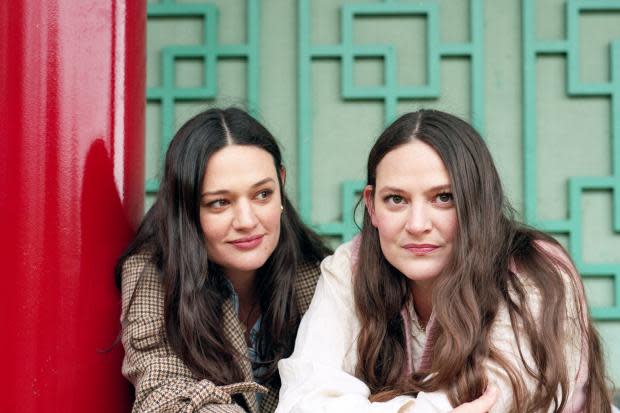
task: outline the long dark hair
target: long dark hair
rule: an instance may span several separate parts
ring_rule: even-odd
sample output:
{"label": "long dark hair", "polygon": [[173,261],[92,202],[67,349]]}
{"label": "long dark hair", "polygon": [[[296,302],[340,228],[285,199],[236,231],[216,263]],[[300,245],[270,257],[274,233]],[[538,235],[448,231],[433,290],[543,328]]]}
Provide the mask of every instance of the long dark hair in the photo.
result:
{"label": "long dark hair", "polygon": [[283,167],[281,153],[276,141],[269,131],[243,110],[235,108],[205,110],[186,122],[174,136],[167,151],[163,177],[155,202],[144,218],[134,240],[117,263],[116,275],[119,286],[124,262],[132,255],[147,252],[160,272],[165,297],[164,308],[166,338],[173,350],[195,374],[208,379],[219,385],[243,381],[243,375],[235,360],[234,348],[223,333],[222,319],[224,302],[232,293],[221,270],[208,259],[199,218],[199,209],[202,184],[207,164],[214,153],[228,145],[251,145],[265,150],[272,156],[278,177],[284,211],[281,216],[280,238],[274,251],[267,261],[257,272],[256,293],[262,316],[261,326],[257,339],[257,350],[264,367],[261,382],[278,386],[277,361],[292,352],[300,317],[295,300],[295,282],[298,268],[305,263],[316,263],[330,252],[323,244],[318,236],[303,224],[285,193],[279,172]]}
{"label": "long dark hair", "polygon": [[[452,257],[434,284],[432,302],[437,336],[429,371],[415,371],[411,377],[403,378],[402,367],[406,362],[405,336],[401,311],[410,296],[406,278],[386,260],[381,251],[377,229],[372,225],[369,213],[365,210],[358,261],[354,282],[356,310],[361,321],[356,375],[368,384],[375,400],[386,400],[398,394],[415,394],[420,391],[447,390],[453,406],[480,397],[487,384],[483,366],[484,359],[490,359],[505,370],[511,382],[514,395],[512,412],[531,412],[546,411],[553,405],[553,411],[561,411],[566,406],[570,379],[566,371],[565,341],[573,323],[577,323],[577,330],[584,338],[584,352],[588,357],[589,376],[586,385],[586,412],[608,412],[610,405],[598,336],[587,314],[582,286],[567,254],[557,242],[545,234],[515,222],[512,209],[504,196],[499,176],[484,141],[470,125],[453,115],[433,110],[423,110],[400,117],[382,133],[370,152],[367,168],[367,184],[375,187],[377,166],[386,154],[404,144],[417,139],[433,148],[442,160],[449,173],[458,222]],[[529,393],[512,360],[505,357],[495,349],[490,339],[493,322],[501,305],[506,306],[517,340],[522,364],[537,384],[535,394]],[[545,309],[538,318],[528,304],[533,288],[538,292]],[[530,347],[534,363],[525,361],[522,349],[523,342]],[[577,320],[567,319],[566,308],[576,308]],[[513,270],[526,277],[528,285]]]}

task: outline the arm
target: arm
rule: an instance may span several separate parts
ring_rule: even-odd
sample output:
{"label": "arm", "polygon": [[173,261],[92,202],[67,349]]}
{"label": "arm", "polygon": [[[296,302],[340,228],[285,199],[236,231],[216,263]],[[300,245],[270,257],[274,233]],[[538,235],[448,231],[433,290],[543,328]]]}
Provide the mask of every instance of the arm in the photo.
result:
{"label": "arm", "polygon": [[[583,388],[587,379],[587,346],[586,337],[579,322],[579,316],[584,317],[584,322],[589,323],[586,315],[580,312],[579,306],[586,307],[584,294],[578,274],[561,248],[539,240],[537,247],[556,261],[561,262],[563,267],[558,267],[562,273],[566,295],[565,300],[565,340],[563,344],[563,351],[569,384],[566,407],[563,411],[570,413],[582,411],[585,400],[585,396]],[[529,375],[521,358],[521,354],[529,366],[536,367],[529,341],[520,330],[515,331],[511,323],[507,309],[504,304],[499,310],[491,331],[490,342],[497,351],[510,362],[512,367],[523,381],[526,391],[530,394],[534,394],[537,390],[538,383]],[[489,383],[496,386],[499,390],[498,400],[491,412],[496,413],[508,412],[515,398],[510,380],[505,370],[492,360],[486,360],[485,366]],[[528,304],[535,320],[540,317],[544,308],[540,294],[536,286],[524,276],[520,276],[528,293]],[[521,346],[521,353],[517,345],[517,336]]]}
{"label": "arm", "polygon": [[[313,300],[300,325],[294,352],[291,357],[280,361],[279,366],[282,383],[277,413],[300,412],[408,412],[413,413],[448,412],[453,409],[444,393],[420,393],[417,398],[409,396],[399,396],[387,402],[369,402],[368,397],[370,392],[367,386],[353,375],[357,361],[356,339],[360,328],[355,312],[352,287],[350,244],[345,244],[338,249],[334,255],[324,260],[321,266],[322,274],[319,280]],[[456,412],[484,412],[487,406],[477,404]]]}
{"label": "arm", "polygon": [[157,271],[147,255],[137,255],[128,259],[123,268],[123,310],[121,318],[123,324],[122,339],[125,350],[123,365],[123,375],[135,385],[136,397],[133,409],[133,413],[162,413],[173,412],[196,413],[200,412],[235,413],[245,412],[243,408],[233,402],[231,396],[238,393],[262,391],[263,387],[253,383],[238,383],[225,386],[217,386],[207,380],[197,378],[174,353],[166,341],[164,329],[163,306],[163,294]]}
{"label": "arm", "polygon": [[453,410],[452,413],[485,413],[489,412],[497,400],[498,394],[497,388],[494,386],[489,386],[482,395],[481,397],[470,402],[464,403]]}

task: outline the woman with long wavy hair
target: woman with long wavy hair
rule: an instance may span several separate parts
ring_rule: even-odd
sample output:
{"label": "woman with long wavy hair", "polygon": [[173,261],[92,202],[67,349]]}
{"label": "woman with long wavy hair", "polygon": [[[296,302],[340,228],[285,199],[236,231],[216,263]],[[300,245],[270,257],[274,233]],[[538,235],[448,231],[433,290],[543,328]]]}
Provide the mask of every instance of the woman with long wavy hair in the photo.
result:
{"label": "woman with long wavy hair", "polygon": [[135,412],[270,412],[275,408],[280,383],[276,362],[291,354],[300,318],[309,305],[319,274],[319,263],[329,252],[315,233],[303,224],[284,192],[285,172],[279,148],[273,136],[257,121],[241,109],[208,109],[187,121],[174,136],[167,151],[164,174],[155,202],[144,218],[135,239],[117,263],[117,282],[123,286],[122,341],[126,351],[122,373],[136,386]]}
{"label": "woman with long wavy hair", "polygon": [[384,131],[370,151],[367,168],[367,185],[362,196],[366,207],[361,234],[325,260],[313,302],[301,323],[293,356],[279,363],[282,385],[278,412],[444,412],[481,395],[489,385],[498,388],[498,400],[491,412],[581,412],[604,413],[611,409],[598,336],[588,314],[582,283],[566,252],[553,238],[516,222],[489,152],[481,137],[469,124],[449,114],[432,110],[422,110],[402,116]]}

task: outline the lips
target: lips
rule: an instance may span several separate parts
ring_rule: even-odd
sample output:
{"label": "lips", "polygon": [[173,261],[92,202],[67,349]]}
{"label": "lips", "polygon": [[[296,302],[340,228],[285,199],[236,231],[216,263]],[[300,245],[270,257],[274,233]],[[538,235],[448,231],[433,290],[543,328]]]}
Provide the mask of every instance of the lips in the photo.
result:
{"label": "lips", "polygon": [[439,246],[434,244],[417,244],[411,243],[413,244],[407,244],[402,247],[413,253],[416,255],[424,255],[429,254],[439,249]]}
{"label": "lips", "polygon": [[260,245],[265,235],[253,235],[255,236],[246,237],[234,240],[229,242],[230,244],[239,249],[246,250],[252,249]]}

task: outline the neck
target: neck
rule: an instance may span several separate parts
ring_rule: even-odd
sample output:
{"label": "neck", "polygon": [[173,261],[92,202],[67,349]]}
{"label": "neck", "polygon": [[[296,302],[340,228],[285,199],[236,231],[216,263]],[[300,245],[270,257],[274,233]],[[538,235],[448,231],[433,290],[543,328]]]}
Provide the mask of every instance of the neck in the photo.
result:
{"label": "neck", "polygon": [[414,308],[420,322],[421,326],[425,327],[429,320],[432,313],[432,303],[433,283],[429,281],[410,281],[410,288],[413,298]]}
{"label": "neck", "polygon": [[238,297],[239,303],[238,317],[240,321],[245,327],[245,331],[244,335],[247,344],[250,345],[250,331],[260,314],[260,310],[257,304],[258,297],[256,296],[255,287],[256,271],[226,271],[226,275],[232,284]]}
{"label": "neck", "polygon": [[243,271],[227,270],[225,273],[234,288],[239,300],[240,307],[244,307],[253,305],[255,301],[255,285],[256,271]]}

